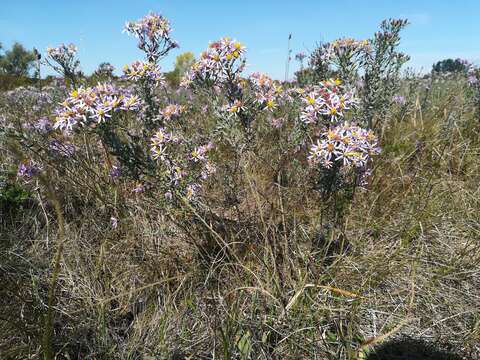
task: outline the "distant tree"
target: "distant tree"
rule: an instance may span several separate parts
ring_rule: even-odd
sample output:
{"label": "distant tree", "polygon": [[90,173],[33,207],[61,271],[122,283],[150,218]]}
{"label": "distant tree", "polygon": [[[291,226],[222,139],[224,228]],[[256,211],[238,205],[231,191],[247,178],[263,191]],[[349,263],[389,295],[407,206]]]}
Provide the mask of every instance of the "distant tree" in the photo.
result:
{"label": "distant tree", "polygon": [[103,62],[99,64],[98,68],[94,71],[93,75],[102,78],[113,78],[114,74],[113,75],[114,69],[115,71],[114,66],[107,62]]}
{"label": "distant tree", "polygon": [[175,67],[174,70],[165,74],[166,79],[170,84],[174,86],[178,86],[182,78],[190,68],[195,61],[194,53],[190,52],[186,52],[181,54],[176,57]]}
{"label": "distant tree", "polygon": [[463,72],[467,70],[467,63],[465,60],[461,59],[445,59],[443,60],[438,62],[433,65],[432,70],[434,72],[440,73],[451,72]]}
{"label": "distant tree", "polygon": [[297,82],[299,86],[305,86],[314,82],[315,75],[314,71],[310,68],[302,68],[304,69],[300,69],[294,73],[295,79]]}
{"label": "distant tree", "polygon": [[20,76],[28,76],[36,58],[35,54],[31,51],[26,50],[20,43],[14,43],[11,49],[6,51],[0,58],[0,73],[11,75]]}

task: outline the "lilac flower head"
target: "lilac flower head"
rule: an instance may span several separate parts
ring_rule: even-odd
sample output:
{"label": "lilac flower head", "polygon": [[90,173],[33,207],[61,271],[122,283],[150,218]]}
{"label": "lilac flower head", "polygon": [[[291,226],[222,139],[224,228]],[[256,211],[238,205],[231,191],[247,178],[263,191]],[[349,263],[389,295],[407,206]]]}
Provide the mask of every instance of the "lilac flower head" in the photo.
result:
{"label": "lilac flower head", "polygon": [[117,218],[112,216],[110,219],[110,222],[113,229],[116,229],[118,226],[118,220]]}
{"label": "lilac flower head", "polygon": [[281,128],[283,126],[284,120],[283,118],[271,118],[270,121],[273,127],[277,128]]}
{"label": "lilac flower head", "polygon": [[404,96],[399,95],[395,95],[394,97],[393,95],[392,101],[397,104],[401,106],[405,105],[406,104],[406,100]]}
{"label": "lilac flower head", "polygon": [[194,162],[202,162],[207,160],[207,154],[209,150],[208,146],[204,145],[202,146],[197,147],[191,152],[190,159]]}
{"label": "lilac flower head", "polygon": [[472,86],[476,85],[480,83],[480,80],[474,75],[470,75],[467,79],[468,84],[471,86]]}
{"label": "lilac flower head", "polygon": [[52,124],[49,119],[45,118],[40,118],[33,124],[33,128],[38,132],[44,134],[46,134],[52,131],[53,127]]}
{"label": "lilac flower head", "polygon": [[170,104],[161,110],[160,109],[160,114],[163,119],[167,121],[178,118],[185,110],[185,107],[177,104]]}
{"label": "lilac flower head", "polygon": [[115,179],[121,176],[121,170],[120,166],[116,165],[113,165],[111,169],[109,174],[111,178]]}
{"label": "lilac flower head", "polygon": [[17,176],[27,182],[31,181],[35,176],[39,174],[41,170],[41,166],[34,161],[33,160],[29,160],[25,162],[23,162],[18,166]]}
{"label": "lilac flower head", "polygon": [[197,195],[201,187],[199,184],[193,183],[195,184],[191,184],[186,187],[186,198],[189,200],[193,200]]}
{"label": "lilac flower head", "polygon": [[145,186],[141,183],[137,183],[132,190],[132,192],[137,194],[140,193],[144,192],[145,190]]}
{"label": "lilac flower head", "polygon": [[207,179],[212,175],[216,173],[216,168],[214,164],[207,160],[204,164],[203,168],[200,173],[200,176],[202,180],[206,180]]}
{"label": "lilac flower head", "polygon": [[173,134],[169,132],[164,128],[159,128],[154,134],[151,139],[151,144],[150,151],[151,149],[152,158],[155,160],[165,161],[167,153],[166,148],[168,143],[178,141],[177,137]]}
{"label": "lilac flower head", "polygon": [[68,158],[72,157],[75,153],[76,149],[75,145],[72,144],[67,142],[62,142],[58,139],[54,139],[49,142],[49,147],[50,151],[54,153],[56,155],[60,156],[64,158]]}

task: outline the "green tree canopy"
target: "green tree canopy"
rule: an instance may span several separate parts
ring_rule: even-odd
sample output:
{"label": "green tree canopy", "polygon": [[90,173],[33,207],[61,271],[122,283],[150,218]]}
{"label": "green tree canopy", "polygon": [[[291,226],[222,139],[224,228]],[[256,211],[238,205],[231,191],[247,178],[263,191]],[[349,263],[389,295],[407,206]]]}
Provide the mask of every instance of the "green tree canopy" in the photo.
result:
{"label": "green tree canopy", "polygon": [[[19,43],[14,43],[11,49],[4,52],[4,54],[0,56],[0,73],[11,75],[20,76],[28,76],[31,69],[36,58],[33,52],[27,50]],[[1,43],[0,48],[1,50]]]}
{"label": "green tree canopy", "polygon": [[461,59],[445,59],[443,60],[438,62],[434,64],[432,70],[435,72],[441,73],[448,72],[461,72],[466,71],[467,67],[466,65],[466,61]]}
{"label": "green tree canopy", "polygon": [[181,54],[176,57],[175,67],[173,71],[166,73],[165,76],[167,80],[171,85],[178,86],[182,78],[185,74],[188,71],[195,61],[194,53],[190,52],[186,52]]}

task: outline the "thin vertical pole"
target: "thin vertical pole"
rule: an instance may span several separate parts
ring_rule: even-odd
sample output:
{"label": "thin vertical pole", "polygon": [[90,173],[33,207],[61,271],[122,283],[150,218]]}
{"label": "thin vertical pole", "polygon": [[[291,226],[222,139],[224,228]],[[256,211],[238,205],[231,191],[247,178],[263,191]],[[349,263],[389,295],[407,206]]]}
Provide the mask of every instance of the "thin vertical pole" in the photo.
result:
{"label": "thin vertical pole", "polygon": [[288,81],[289,73],[289,66],[291,58],[291,44],[292,34],[289,34],[288,40],[287,51],[287,55],[285,73],[285,81]]}

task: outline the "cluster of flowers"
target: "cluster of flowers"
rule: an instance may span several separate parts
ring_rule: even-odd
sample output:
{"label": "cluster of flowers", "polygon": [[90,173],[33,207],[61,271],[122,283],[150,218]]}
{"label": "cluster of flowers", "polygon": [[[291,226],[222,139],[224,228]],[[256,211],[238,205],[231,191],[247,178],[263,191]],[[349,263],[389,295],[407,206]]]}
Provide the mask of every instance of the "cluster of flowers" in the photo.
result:
{"label": "cluster of flowers", "polygon": [[41,89],[37,87],[29,86],[27,87],[18,87],[13,90],[0,93],[0,101],[2,104],[2,109],[4,114],[10,114],[9,110],[20,109],[20,108],[25,112],[33,116],[35,112],[39,115],[47,110],[56,99],[56,94],[58,94],[65,89],[61,87],[57,88],[50,86],[46,86]]}
{"label": "cluster of flowers", "polygon": [[321,46],[320,56],[323,62],[331,62],[336,63],[338,59],[347,58],[351,59],[360,55],[365,52],[370,52],[371,48],[368,40],[358,40],[351,38],[340,38],[330,43],[326,43]]}
{"label": "cluster of flowers", "polygon": [[168,143],[178,143],[179,140],[173,133],[169,132],[164,128],[159,128],[154,134],[151,139],[151,151],[153,159],[155,160],[168,161],[167,157],[166,148]]}
{"label": "cluster of flowers", "polygon": [[64,77],[68,77],[72,81],[74,82],[74,78],[80,64],[79,60],[75,58],[77,51],[76,45],[71,44],[67,45],[61,44],[60,46],[53,48],[47,48],[47,56],[45,60],[46,64],[48,65]]}
{"label": "cluster of flowers", "polygon": [[303,100],[304,104],[301,114],[301,120],[306,124],[318,124],[322,118],[329,118],[331,122],[335,122],[344,116],[344,111],[352,108],[356,102],[353,93],[342,88],[340,79],[333,81],[327,81],[322,83],[318,86],[314,86],[309,92],[308,90]]}
{"label": "cluster of flowers", "polygon": [[77,47],[73,44],[66,45],[64,44],[59,45],[61,46],[55,47],[48,47],[47,50],[47,55],[53,60],[59,63],[62,63],[67,62],[74,58],[77,52]]}
{"label": "cluster of flowers", "polygon": [[344,89],[340,80],[330,80],[305,91],[302,95],[304,105],[300,117],[301,121],[306,124],[325,126],[320,132],[316,142],[311,145],[308,157],[309,162],[313,166],[317,165],[327,169],[340,167],[345,170],[352,169],[359,175],[360,185],[365,185],[370,172],[368,166],[373,156],[380,153],[377,139],[373,132],[343,120],[345,112],[357,104],[353,92]]}
{"label": "cluster of flowers", "polygon": [[57,116],[54,124],[54,128],[69,132],[79,125],[89,125],[103,122],[112,117],[113,113],[120,111],[137,110],[140,105],[140,100],[137,95],[133,95],[128,91],[106,83],[101,83],[93,87],[81,88],[72,91],[69,97],[61,104],[61,108],[57,110]]}
{"label": "cluster of flowers", "polygon": [[[218,41],[211,43],[206,51],[202,52],[200,56],[200,60],[194,63],[191,69],[182,81],[182,85],[186,86],[189,85],[196,80],[204,80],[208,79],[223,80],[233,73],[240,73],[243,69],[246,61],[242,60],[242,56],[245,52],[245,48],[242,44],[227,37],[226,37]],[[235,64],[239,64],[236,70],[234,68]]]}
{"label": "cluster of flowers", "polygon": [[112,179],[116,179],[120,177],[122,173],[122,172],[121,168],[119,164],[114,164],[116,165],[112,165],[111,170],[110,168],[109,174]]}
{"label": "cluster of flowers", "polygon": [[32,128],[39,133],[43,134],[47,134],[53,130],[53,125],[49,119],[45,118],[40,118],[33,124]]}
{"label": "cluster of flowers", "polygon": [[26,182],[30,182],[33,178],[41,172],[42,168],[38,163],[32,160],[28,160],[23,162],[19,165],[17,173],[17,177],[21,179]]}
{"label": "cluster of flowers", "polygon": [[358,51],[368,49],[369,47],[369,41],[367,40],[359,40],[361,41],[351,38],[341,38],[334,40],[331,44],[332,48],[336,51],[344,51],[347,49],[354,49]]}
{"label": "cluster of flowers", "polygon": [[161,15],[153,13],[150,13],[143,18],[135,22],[128,22],[125,26],[125,31],[134,35],[139,38],[146,37],[150,39],[168,37],[171,32],[171,27],[169,22],[166,18]]}
{"label": "cluster of flowers", "polygon": [[169,21],[161,15],[155,13],[151,13],[135,22],[128,22],[125,26],[124,31],[135,36],[139,41],[138,46],[141,50],[145,51],[150,61],[156,62],[158,58],[165,55],[172,49],[178,47],[177,42],[171,39],[170,34],[172,30]]}
{"label": "cluster of flowers", "polygon": [[400,106],[404,106],[406,104],[406,100],[404,96],[400,95],[395,95],[394,97],[393,95],[392,101],[396,104]]}
{"label": "cluster of flowers", "polygon": [[242,101],[237,99],[233,103],[229,104],[226,104],[223,108],[223,110],[233,115],[238,114],[246,109],[246,108],[243,102]]}
{"label": "cluster of flowers", "polygon": [[[152,158],[164,165],[170,188],[178,190],[183,189],[187,199],[192,200],[201,188],[200,182],[206,179],[216,171],[215,167],[208,158],[208,153],[213,147],[212,143],[196,147],[190,154],[188,160],[191,164],[192,170],[189,174],[185,169],[189,167],[188,164],[181,165],[180,162],[173,159],[175,151],[169,152],[167,147],[174,144],[178,145],[181,141],[178,137],[164,128],[161,128],[156,131],[151,140],[151,148]],[[167,198],[172,196],[170,189],[166,194]]]}
{"label": "cluster of flowers", "polygon": [[476,66],[475,65],[468,62],[468,61],[464,60],[464,65],[466,66],[467,70],[467,83],[472,87],[479,86],[480,88],[480,69]]}
{"label": "cluster of flowers", "polygon": [[76,146],[68,142],[63,142],[57,139],[54,139],[49,142],[49,150],[55,155],[64,158],[69,158],[71,157],[75,154],[76,150]]}
{"label": "cluster of flowers", "polygon": [[284,89],[269,77],[265,74],[259,73],[257,72],[250,75],[249,79],[252,85],[255,97],[255,101],[262,106],[263,109],[273,111],[277,107],[280,100],[286,96]]}
{"label": "cluster of flowers", "polygon": [[160,110],[160,114],[162,119],[166,121],[167,121],[178,118],[185,110],[185,106],[180,105],[176,104],[170,104]]}
{"label": "cluster of flowers", "polygon": [[149,81],[159,85],[163,83],[164,79],[160,66],[153,62],[145,62],[137,60],[130,65],[125,65],[123,69],[124,74],[123,77],[130,80],[137,81]]}
{"label": "cluster of flowers", "polygon": [[312,145],[310,151],[308,158],[313,164],[319,164],[326,168],[330,168],[337,162],[341,162],[342,166],[364,169],[373,155],[379,154],[380,150],[377,139],[373,132],[351,124],[346,122],[330,129],[322,133],[316,144]]}
{"label": "cluster of flowers", "polygon": [[474,86],[480,83],[480,81],[479,79],[473,71],[471,74],[469,74],[467,81],[470,86]]}

